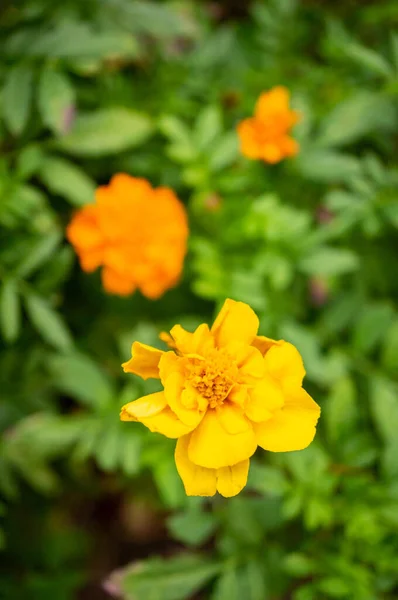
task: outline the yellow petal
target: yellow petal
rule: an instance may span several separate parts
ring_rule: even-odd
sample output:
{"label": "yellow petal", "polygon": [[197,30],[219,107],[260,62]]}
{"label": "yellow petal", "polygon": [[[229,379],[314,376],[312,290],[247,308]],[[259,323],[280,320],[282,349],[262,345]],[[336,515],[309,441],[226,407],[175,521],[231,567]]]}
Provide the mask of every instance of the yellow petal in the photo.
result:
{"label": "yellow petal", "polygon": [[167,344],[171,349],[175,350],[176,348],[175,342],[169,333],[165,332],[161,332],[159,335],[159,339]]}
{"label": "yellow petal", "polygon": [[167,405],[167,404],[164,392],[157,392],[140,398],[123,406],[121,410],[121,420],[133,420],[137,421],[142,419],[144,417],[149,417],[160,413]]}
{"label": "yellow petal", "polygon": [[178,438],[190,432],[193,429],[182,422],[168,406],[165,409],[156,415],[145,418],[140,418],[139,421],[145,425],[152,432],[160,433],[169,438]]}
{"label": "yellow petal", "polygon": [[232,435],[227,433],[218,418],[215,410],[209,409],[201,422],[191,435],[188,452],[190,460],[198,465],[209,468],[218,468],[233,465],[250,457],[256,451],[256,443],[253,430],[250,428],[243,432]]}
{"label": "yellow petal", "polygon": [[253,347],[249,347],[245,359],[239,366],[239,381],[243,383],[252,383],[256,380],[263,377],[265,372],[264,360],[259,350]]}
{"label": "yellow petal", "polygon": [[182,401],[182,395],[185,383],[183,375],[177,371],[170,374],[168,378],[166,379],[164,392],[168,404],[173,411],[181,421],[192,429],[197,426],[203,417],[204,412],[199,412],[198,407],[187,408]]}
{"label": "yellow petal", "polygon": [[281,384],[285,392],[289,394],[294,393],[296,389],[301,387],[303,379],[305,375],[305,370],[301,356],[297,349],[290,343],[284,342],[279,345],[272,346],[265,355],[264,361],[267,372]]}
{"label": "yellow petal", "polygon": [[273,418],[263,423],[253,423],[258,443],[263,449],[275,452],[283,452],[300,450],[306,448],[312,441],[315,435],[316,429],[315,429],[320,413],[320,408],[304,390],[300,389],[294,396],[286,399],[284,407],[275,414]]}
{"label": "yellow petal", "polygon": [[217,418],[227,433],[231,434],[235,434],[243,432],[249,429],[251,426],[249,422],[246,418],[242,409],[237,405],[227,400],[221,405],[216,408]]}
{"label": "yellow petal", "polygon": [[176,347],[181,354],[201,354],[205,351],[215,346],[207,324],[202,324],[192,333],[187,331],[180,325],[176,325],[171,329],[170,333],[175,343]]}
{"label": "yellow petal", "polygon": [[228,396],[228,401],[232,402],[238,405],[243,408],[247,402],[248,394],[248,386],[238,384],[233,387]]}
{"label": "yellow petal", "polygon": [[249,392],[249,398],[246,403],[245,412],[248,418],[255,422],[260,422],[265,421],[272,417],[274,412],[282,407],[284,403],[284,396],[281,388],[276,381],[271,378],[266,376]]}
{"label": "yellow petal", "polygon": [[162,384],[164,385],[166,380],[172,372],[178,371],[182,371],[183,366],[181,357],[177,356],[174,351],[168,351],[164,352],[159,362],[159,374]]}
{"label": "yellow petal", "polygon": [[264,356],[267,351],[273,346],[275,345],[279,345],[284,342],[277,341],[267,337],[263,336],[256,336],[252,342],[252,346],[258,349],[261,353]]}
{"label": "yellow petal", "polygon": [[124,372],[131,373],[138,375],[144,379],[153,378],[159,378],[159,362],[164,352],[150,346],[142,344],[138,342],[134,342],[132,346],[132,358],[122,365]]}
{"label": "yellow petal", "polygon": [[254,312],[247,304],[229,299],[227,299],[212,326],[211,331],[218,347],[222,347],[234,341],[242,342],[247,344],[251,344],[257,332],[259,324],[258,318]]}
{"label": "yellow petal", "polygon": [[232,466],[220,468],[216,470],[217,478],[217,490],[223,497],[231,497],[237,495],[243,488],[246,485],[248,476],[250,461],[247,459]]}
{"label": "yellow petal", "polygon": [[196,465],[189,460],[188,453],[188,448],[190,436],[186,435],[178,439],[175,451],[175,459],[177,470],[183,482],[187,496],[213,496],[216,492],[216,469],[209,469]]}

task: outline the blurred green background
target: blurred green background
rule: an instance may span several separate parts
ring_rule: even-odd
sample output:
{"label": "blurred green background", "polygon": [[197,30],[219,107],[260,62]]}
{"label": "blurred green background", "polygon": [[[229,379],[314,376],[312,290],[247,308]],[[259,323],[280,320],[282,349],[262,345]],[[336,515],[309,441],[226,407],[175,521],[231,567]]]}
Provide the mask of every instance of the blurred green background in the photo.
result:
{"label": "blurred green background", "polygon": [[[398,166],[398,12],[395,0],[270,0],[217,2],[122,0],[1,0],[0,21],[0,598],[7,600],[177,600],[190,599],[231,600],[392,600],[398,598]],[[151,383],[123,374],[119,364],[128,358],[134,339],[162,347],[157,335],[177,322],[189,328],[211,320],[226,296],[249,303],[260,316],[262,334],[294,342],[302,353],[307,370],[306,387],[323,409],[316,440],[305,452],[278,454],[256,452],[247,488],[235,499],[186,498],[173,461],[174,442],[145,430],[144,426],[119,422],[119,406],[151,391]],[[187,206],[190,223],[189,251],[181,284],[154,303],[137,294],[125,299],[105,295],[98,274],[83,274],[64,232],[75,208],[93,201],[94,189],[119,171],[147,178],[154,184],[171,186]],[[292,105],[304,115],[293,134],[302,147],[298,157],[273,166],[247,160],[239,154],[235,124],[252,113],[258,94],[276,85],[285,85],[292,92]]]}

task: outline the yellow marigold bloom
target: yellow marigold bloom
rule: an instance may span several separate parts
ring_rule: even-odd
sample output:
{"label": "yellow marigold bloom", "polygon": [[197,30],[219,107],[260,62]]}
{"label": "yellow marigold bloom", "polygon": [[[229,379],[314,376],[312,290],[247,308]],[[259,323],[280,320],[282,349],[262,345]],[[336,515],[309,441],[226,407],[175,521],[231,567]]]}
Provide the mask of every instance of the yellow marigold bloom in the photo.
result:
{"label": "yellow marigold bloom", "polygon": [[109,185],[99,187],[96,192],[94,204],[85,206],[74,215],[67,229],[67,236],[78,255],[82,269],[90,273],[102,265],[102,283],[107,292],[123,296],[133,293],[137,288],[148,298],[155,299],[177,283],[180,277],[186,252],[188,232],[187,217],[184,207],[171,189],[164,187],[154,189],[146,179],[135,178],[125,174],[117,174],[111,180]]}
{"label": "yellow marigold bloom", "polygon": [[132,348],[132,358],[123,365],[124,371],[146,378],[160,378],[165,390],[141,398],[124,406],[121,412],[121,420],[141,422],[152,431],[160,433],[170,438],[178,438],[175,454],[176,465],[188,495],[213,496],[217,491],[227,497],[237,495],[246,484],[250,459],[258,446],[270,451],[279,452],[299,450],[308,446],[314,438],[316,425],[321,410],[301,386],[305,372],[300,354],[292,344],[257,335],[259,320],[248,304],[227,299],[211,329],[204,323],[191,334],[177,324],[170,330],[170,337],[162,336],[175,350],[165,352],[134,341]]}
{"label": "yellow marigold bloom", "polygon": [[276,163],[287,157],[296,155],[299,149],[298,143],[289,134],[290,129],[299,119],[299,113],[289,108],[289,91],[280,85],[267,92],[261,94],[256,104],[254,117],[243,120],[238,125],[237,129],[240,140],[242,154],[251,159],[261,159],[268,163]]}

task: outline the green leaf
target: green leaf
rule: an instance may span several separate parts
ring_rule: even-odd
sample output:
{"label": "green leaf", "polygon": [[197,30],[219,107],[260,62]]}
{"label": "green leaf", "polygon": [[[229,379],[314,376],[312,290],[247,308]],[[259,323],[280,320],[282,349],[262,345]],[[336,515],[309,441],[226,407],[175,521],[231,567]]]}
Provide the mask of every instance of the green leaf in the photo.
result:
{"label": "green leaf", "polygon": [[302,259],[299,263],[301,271],[307,274],[312,275],[335,276],[349,273],[358,269],[360,262],[358,257],[353,251],[344,249],[328,247],[318,248],[315,253]]}
{"label": "green leaf", "polygon": [[229,568],[230,569],[225,570],[217,580],[215,586],[214,591],[211,597],[212,600],[242,600],[240,581],[239,575],[237,570]]}
{"label": "green leaf", "polygon": [[99,442],[95,450],[95,458],[100,468],[107,472],[114,471],[117,469],[122,449],[120,432],[122,424],[117,421],[112,421],[101,432],[99,438]]}
{"label": "green leaf", "polygon": [[286,491],[288,487],[288,483],[284,474],[282,471],[274,467],[260,464],[253,462],[250,467],[248,486],[256,491],[266,495],[279,496],[283,495]]}
{"label": "green leaf", "polygon": [[202,152],[208,149],[217,137],[221,134],[222,128],[222,118],[220,109],[216,106],[209,106],[202,110],[197,119],[195,125],[193,136],[195,146]]}
{"label": "green leaf", "polygon": [[340,440],[343,442],[358,425],[358,409],[356,405],[356,388],[351,378],[347,377],[342,377],[332,386],[330,394],[326,403],[322,410],[323,420],[325,424],[328,438],[331,443],[335,443]]}
{"label": "green leaf", "polygon": [[393,103],[387,98],[380,94],[367,92],[359,92],[339,104],[331,111],[323,122],[317,141],[317,145],[326,147],[342,145],[354,142],[369,133],[375,131],[392,131],[395,129],[397,120]]}
{"label": "green leaf", "polygon": [[391,371],[391,373],[398,373],[398,359],[397,361],[398,353],[398,318],[395,318],[393,323],[384,337],[385,338],[383,346],[382,355],[382,363],[387,370]]}
{"label": "green leaf", "polygon": [[220,139],[215,142],[209,153],[209,166],[211,171],[215,172],[221,170],[235,162],[239,156],[239,148],[238,137],[235,131],[227,133]]}
{"label": "green leaf", "polygon": [[33,85],[33,72],[28,66],[20,65],[10,70],[6,79],[2,94],[3,116],[5,122],[11,133],[17,136],[21,134],[25,127],[29,117]]}
{"label": "green leaf", "polygon": [[23,149],[19,155],[17,159],[16,170],[17,177],[23,180],[29,179],[32,175],[36,173],[40,166],[43,160],[44,156],[43,152],[38,144],[30,144]]}
{"label": "green leaf", "polygon": [[355,42],[349,42],[342,47],[342,49],[346,57],[346,58],[351,60],[358,65],[375,74],[385,78],[389,78],[393,75],[393,71],[390,65],[382,55],[371,49],[363,46]]}
{"label": "green leaf", "polygon": [[75,103],[75,95],[74,90],[67,76],[63,73],[48,69],[44,69],[39,80],[38,99],[38,105],[42,120],[54,133],[59,134],[64,133],[67,126],[68,110],[73,110]]}
{"label": "green leaf", "polygon": [[39,173],[39,177],[52,193],[63,197],[75,206],[82,206],[94,201],[95,183],[82,169],[71,162],[62,158],[56,157],[48,157],[43,163]]}
{"label": "green leaf", "polygon": [[17,267],[15,272],[18,277],[25,278],[32,274],[54,255],[56,249],[60,242],[62,237],[60,231],[53,231],[44,236],[40,235],[30,248],[25,259]]}
{"label": "green leaf", "polygon": [[221,566],[213,560],[194,555],[182,554],[169,559],[155,559],[133,564],[124,571],[121,576],[121,586],[125,600],[183,600],[191,597],[216,575]]}
{"label": "green leaf", "polygon": [[367,304],[364,308],[356,322],[353,334],[353,347],[363,353],[369,352],[380,342],[384,339],[388,332],[393,321],[394,313],[393,307],[385,303],[376,303],[372,304]]}
{"label": "green leaf", "polygon": [[296,164],[299,171],[303,176],[313,181],[326,182],[346,182],[360,175],[361,171],[361,165],[358,159],[348,154],[340,153],[336,151],[328,150],[322,148],[318,149],[313,149],[307,151],[303,151],[296,160]]}
{"label": "green leaf", "polygon": [[370,406],[374,422],[379,433],[386,444],[389,444],[396,440],[396,433],[398,430],[398,390],[397,386],[387,379],[378,377],[372,379],[370,393]]}
{"label": "green leaf", "polygon": [[20,300],[16,279],[6,279],[3,284],[0,291],[0,324],[4,339],[10,343],[14,342],[18,337],[20,329]]}
{"label": "green leaf", "polygon": [[97,363],[87,356],[81,353],[74,353],[67,356],[59,355],[55,355],[50,357],[47,362],[51,374],[53,378],[53,382],[57,389],[75,398],[88,406],[96,407],[100,407],[108,403],[114,396],[114,390],[110,380]]}
{"label": "green leaf", "polygon": [[70,350],[73,345],[73,341],[69,331],[62,318],[50,306],[46,300],[33,293],[25,294],[25,305],[30,319],[33,325],[43,338],[46,341],[58,349],[63,351]]}
{"label": "green leaf", "polygon": [[167,526],[173,537],[177,540],[191,546],[197,546],[203,544],[213,533],[216,527],[216,519],[212,513],[200,511],[200,508],[193,508],[183,513],[172,515],[167,522]]}
{"label": "green leaf", "polygon": [[93,113],[77,116],[71,131],[58,142],[59,147],[65,151],[78,156],[99,156],[117,153],[139,145],[146,141],[153,131],[153,124],[148,116],[130,109],[121,107],[103,109]]}

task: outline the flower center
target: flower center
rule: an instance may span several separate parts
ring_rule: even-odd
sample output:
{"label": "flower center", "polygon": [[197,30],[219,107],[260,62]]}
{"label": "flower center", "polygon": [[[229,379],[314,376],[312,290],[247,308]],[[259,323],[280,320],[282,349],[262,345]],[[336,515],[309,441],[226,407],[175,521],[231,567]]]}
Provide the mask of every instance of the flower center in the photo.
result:
{"label": "flower center", "polygon": [[191,358],[187,367],[187,378],[190,383],[199,393],[204,398],[208,401],[210,407],[214,408],[218,405],[222,404],[229,393],[237,378],[238,373],[238,369],[232,358],[224,350],[211,350],[203,359],[197,358]]}

